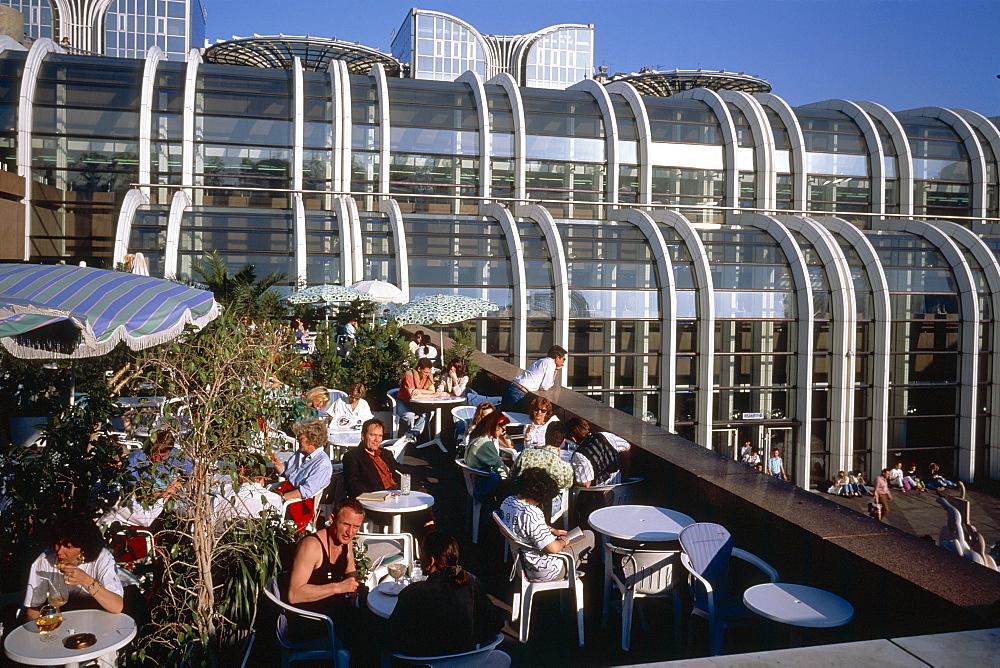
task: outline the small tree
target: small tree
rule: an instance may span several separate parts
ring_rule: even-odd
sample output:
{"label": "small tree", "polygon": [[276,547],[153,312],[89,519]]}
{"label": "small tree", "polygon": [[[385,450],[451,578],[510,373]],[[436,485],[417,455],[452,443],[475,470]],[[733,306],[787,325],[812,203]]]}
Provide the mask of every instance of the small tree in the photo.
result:
{"label": "small tree", "polygon": [[284,281],[284,276],[273,271],[263,278],[258,278],[253,264],[246,264],[234,273],[230,271],[224,260],[215,250],[206,255],[206,264],[195,263],[192,268],[194,272],[214,295],[219,304],[226,308],[229,315],[246,318],[255,322],[284,319],[288,314],[280,294],[271,288]]}
{"label": "small tree", "polygon": [[458,358],[465,361],[469,378],[474,379],[481,368],[473,359],[473,354],[477,349],[474,343],[474,326],[469,322],[462,322],[454,331],[452,338],[452,345],[443,356],[443,363],[447,364],[453,359]]}
{"label": "small tree", "polygon": [[219,653],[251,627],[258,590],[275,571],[278,558],[277,532],[262,519],[227,528],[217,525],[212,492],[221,476],[229,476],[236,484],[238,468],[247,466],[252,449],[263,445],[258,421],[278,420],[282,412],[281,402],[265,388],[265,379],[285,376],[297,362],[287,335],[266,326],[249,329],[229,311],[217,322],[177,343],[159,348],[143,356],[138,365],[165,396],[180,398],[175,417],[187,430],[178,443],[193,467],[184,485],[169,504],[175,512],[160,536],[170,548],[163,556],[165,578],[152,612],[153,622],[134,656],[140,661],[214,663]]}

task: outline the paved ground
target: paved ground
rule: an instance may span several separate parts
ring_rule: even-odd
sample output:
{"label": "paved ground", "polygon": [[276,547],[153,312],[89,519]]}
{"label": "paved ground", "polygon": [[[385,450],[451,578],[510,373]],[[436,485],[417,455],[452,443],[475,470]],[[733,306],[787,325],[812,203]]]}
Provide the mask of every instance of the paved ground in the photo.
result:
{"label": "paved ground", "polygon": [[[549,594],[536,598],[530,641],[524,645],[516,640],[516,630],[508,620],[502,649],[512,656],[514,666],[547,666],[556,665],[609,666],[673,660],[704,655],[707,645],[706,629],[698,622],[691,629],[686,615],[682,621],[685,639],[693,631],[693,648],[674,646],[669,599],[646,601],[650,629],[643,630],[637,614],[633,628],[631,652],[625,653],[620,649],[621,616],[613,611],[607,629],[600,626],[601,599],[600,574],[594,571],[586,577],[586,647],[578,648],[576,641],[575,621],[571,614],[561,614],[557,595]],[[465,523],[466,493],[452,454],[445,454],[436,449],[417,450],[410,447],[405,462],[420,467],[427,488],[437,500],[434,509],[438,528],[454,534],[461,544],[463,565],[483,581],[495,603],[509,613],[511,591],[508,579],[510,565],[503,564],[500,538],[485,512],[480,532],[480,545],[473,545]],[[945,512],[937,503],[934,493],[897,493],[886,523],[918,536],[929,535],[936,540],[941,526],[945,525]],[[966,492],[972,504],[972,521],[991,543],[1000,540],[1000,484],[990,488],[975,485]],[[727,633],[725,653],[761,652],[785,646],[787,639],[776,636],[773,626],[760,625]],[[277,665],[279,657],[273,634],[273,617],[262,606],[257,640],[250,665]],[[821,644],[851,640],[834,629],[812,638],[810,644]],[[865,513],[869,497],[862,499],[835,498],[839,503]]]}

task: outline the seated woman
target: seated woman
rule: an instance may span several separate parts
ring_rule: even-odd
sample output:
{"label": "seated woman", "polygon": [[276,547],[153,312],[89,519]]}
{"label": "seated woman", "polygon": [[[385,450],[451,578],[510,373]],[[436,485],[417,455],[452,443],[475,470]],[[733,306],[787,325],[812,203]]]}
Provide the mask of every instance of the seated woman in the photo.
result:
{"label": "seated woman", "polygon": [[528,413],[531,422],[524,427],[524,448],[537,448],[544,447],[546,429],[551,420],[559,421],[553,414],[553,406],[550,400],[536,395],[529,404]]}
{"label": "seated woman", "polygon": [[443,374],[437,388],[438,392],[446,394],[447,396],[460,397],[465,394],[469,380],[466,369],[466,364],[464,360],[460,358],[453,358],[449,364],[446,373]]}
{"label": "seated woman", "polygon": [[915,463],[912,462],[904,478],[904,486],[908,484],[910,489],[915,489],[920,492],[926,491],[926,487],[922,479],[917,474],[917,467]]}
{"label": "seated woman", "polygon": [[498,411],[494,411],[481,420],[472,431],[470,436],[471,441],[466,452],[465,462],[469,467],[481,471],[495,472],[503,479],[507,478],[509,467],[502,458],[500,452],[500,438],[505,432],[509,419]]}
{"label": "seated woman", "polygon": [[477,577],[459,566],[459,546],[451,535],[438,531],[432,531],[423,539],[420,562],[427,580],[410,584],[400,593],[394,610],[388,621],[388,647],[391,652],[412,656],[439,656],[467,652],[492,641],[502,626],[503,620],[497,608],[491,603]]}
{"label": "seated woman", "polygon": [[330,408],[333,424],[342,427],[348,427],[359,426],[374,416],[368,403],[364,398],[367,388],[363,383],[353,383],[346,388],[347,400],[337,399]]}
{"label": "seated woman", "polygon": [[843,471],[839,471],[834,485],[840,487],[839,494],[848,497],[861,497],[865,491],[862,486],[851,482],[849,476]]}
{"label": "seated woman", "polygon": [[[461,446],[466,447],[471,441],[471,435],[476,426],[487,416],[496,411],[494,404],[489,401],[484,401],[479,403],[466,431]],[[505,431],[499,440],[499,446],[509,449],[514,449],[509,437]]]}
{"label": "seated woman", "polygon": [[578,540],[571,542],[566,531],[547,526],[540,506],[552,501],[558,493],[559,487],[549,474],[537,467],[524,470],[518,481],[519,494],[507,497],[502,503],[500,509],[504,522],[519,539],[531,547],[521,549],[526,574],[529,579],[539,581],[549,581],[561,579],[567,574],[564,561],[551,555],[565,551],[572,555],[576,566],[586,560],[594,546],[594,534],[591,530],[584,531]]}
{"label": "seated woman", "polygon": [[62,610],[87,609],[102,609],[112,613],[121,613],[124,605],[123,595],[124,591],[115,569],[114,558],[104,545],[103,537],[95,524],[86,516],[75,516],[67,519],[52,535],[52,548],[43,552],[31,565],[24,602],[27,621],[38,619],[41,607],[47,603],[50,582],[62,580],[68,585],[69,598]]}
{"label": "seated woman", "polygon": [[931,463],[929,466],[929,473],[928,480],[924,482],[927,488],[932,489],[957,488],[957,484],[943,477],[940,473],[940,467],[935,463]]}
{"label": "seated woman", "polygon": [[309,413],[313,414],[312,417],[322,419],[326,425],[330,425],[331,415],[327,410],[327,406],[330,401],[328,389],[322,386],[317,386],[310,389],[304,396],[305,402]]}

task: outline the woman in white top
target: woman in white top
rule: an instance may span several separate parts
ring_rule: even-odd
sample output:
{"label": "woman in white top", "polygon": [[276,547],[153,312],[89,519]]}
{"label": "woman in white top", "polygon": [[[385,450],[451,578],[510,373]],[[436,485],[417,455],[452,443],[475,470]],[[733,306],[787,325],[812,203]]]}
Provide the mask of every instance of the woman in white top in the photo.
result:
{"label": "woman in white top", "polygon": [[546,428],[550,422],[559,420],[553,414],[553,406],[550,400],[536,395],[529,404],[528,413],[530,421],[524,428],[524,448],[539,448],[545,445]]}
{"label": "woman in white top", "polygon": [[366,386],[361,383],[350,384],[346,389],[347,400],[339,399],[332,404],[330,411],[333,417],[332,424],[340,427],[360,425],[374,417],[368,402],[363,398],[366,392]]}
{"label": "woman in white top", "polygon": [[42,553],[31,565],[24,602],[27,621],[38,619],[42,606],[48,602],[50,582],[64,581],[67,586],[69,597],[62,610],[85,609],[102,609],[112,613],[121,613],[124,605],[123,597],[124,591],[116,572],[114,558],[104,546],[103,537],[94,523],[88,517],[79,516],[68,519],[53,535],[52,548]]}
{"label": "woman in white top", "polygon": [[425,358],[436,361],[438,357],[438,349],[432,345],[432,340],[430,335],[424,334],[422,338],[421,343],[415,350],[415,354],[418,359]]}
{"label": "woman in white top", "polygon": [[565,551],[572,555],[577,566],[585,560],[594,546],[594,535],[592,531],[584,531],[582,537],[571,545],[566,537],[567,532],[547,525],[540,505],[551,501],[559,492],[559,486],[546,471],[538,468],[527,468],[518,479],[519,494],[507,497],[503,502],[500,509],[504,522],[519,539],[530,547],[521,549],[526,574],[530,580],[549,581],[560,579],[566,575],[565,561],[552,555]]}
{"label": "woman in white top", "polygon": [[460,397],[465,394],[469,380],[465,360],[458,358],[454,358],[449,363],[447,372],[443,374],[437,388],[438,392],[448,394],[449,396]]}

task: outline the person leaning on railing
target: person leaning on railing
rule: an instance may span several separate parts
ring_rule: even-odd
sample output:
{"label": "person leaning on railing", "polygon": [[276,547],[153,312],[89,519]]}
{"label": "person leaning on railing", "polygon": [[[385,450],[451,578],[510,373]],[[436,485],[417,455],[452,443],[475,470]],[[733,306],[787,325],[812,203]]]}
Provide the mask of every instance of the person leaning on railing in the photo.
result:
{"label": "person leaning on railing", "polygon": [[504,391],[503,402],[505,410],[514,411],[524,411],[524,400],[529,392],[536,392],[540,390],[548,390],[554,385],[556,376],[565,364],[568,353],[565,348],[555,345],[548,350],[546,357],[537,361],[526,370],[514,378]]}

